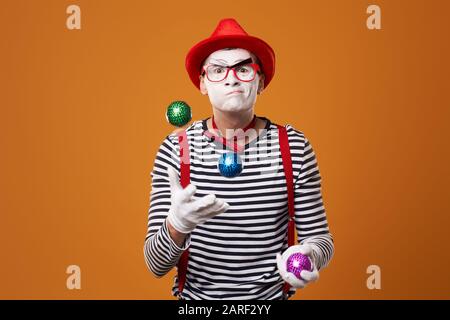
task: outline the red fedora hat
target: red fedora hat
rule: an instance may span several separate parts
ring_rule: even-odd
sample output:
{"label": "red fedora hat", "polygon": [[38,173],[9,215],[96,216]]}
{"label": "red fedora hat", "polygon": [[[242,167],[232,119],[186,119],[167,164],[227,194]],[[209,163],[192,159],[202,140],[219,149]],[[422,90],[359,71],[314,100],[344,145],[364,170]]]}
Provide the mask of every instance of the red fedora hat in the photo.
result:
{"label": "red fedora hat", "polygon": [[201,68],[204,61],[210,54],[218,50],[226,48],[240,48],[248,50],[257,56],[260,61],[262,70],[265,76],[264,86],[267,87],[273,77],[275,70],[275,55],[273,49],[264,41],[258,38],[248,35],[243,28],[239,25],[235,19],[230,18],[221,20],[210,37],[198,43],[190,49],[186,57],[185,64],[188,73],[191,80],[197,88],[200,88],[200,81],[199,77],[201,72]]}

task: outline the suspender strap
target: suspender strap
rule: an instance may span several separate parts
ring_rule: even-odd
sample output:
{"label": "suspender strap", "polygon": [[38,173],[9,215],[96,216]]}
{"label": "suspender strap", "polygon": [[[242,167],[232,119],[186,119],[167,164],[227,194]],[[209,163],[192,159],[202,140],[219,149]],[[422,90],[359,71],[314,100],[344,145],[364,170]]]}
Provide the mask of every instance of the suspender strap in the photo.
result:
{"label": "suspender strap", "polygon": [[[289,145],[287,132],[285,127],[277,125],[278,128],[280,148],[285,175],[286,183],[287,187],[288,205],[289,218],[288,219],[288,246],[294,245],[295,239],[295,222],[294,197],[293,174],[292,163],[290,149]],[[284,293],[286,296],[290,288],[290,286],[286,281],[283,288]]]}
{"label": "suspender strap", "polygon": [[[190,181],[190,161],[189,148],[186,131],[184,130],[178,134],[180,150],[180,182],[182,187],[185,188],[189,185]],[[177,268],[178,270],[178,289],[180,295],[182,292],[186,281],[187,265],[188,263],[189,251],[187,248],[182,254],[178,262]]]}
{"label": "suspender strap", "polygon": [[[279,142],[282,158],[286,181],[288,197],[288,210],[289,214],[288,225],[288,246],[294,245],[295,239],[295,223],[294,218],[295,214],[294,207],[294,198],[293,179],[292,162],[286,127],[277,125],[279,136]],[[178,134],[180,150],[180,172],[181,174],[180,181],[183,188],[189,185],[190,181],[190,163],[189,148],[186,131],[184,130]],[[182,293],[186,280],[187,267],[189,255],[189,251],[187,248],[181,256],[177,265],[178,271],[178,287],[179,295]],[[283,291],[286,295],[290,287],[288,283],[284,283]]]}

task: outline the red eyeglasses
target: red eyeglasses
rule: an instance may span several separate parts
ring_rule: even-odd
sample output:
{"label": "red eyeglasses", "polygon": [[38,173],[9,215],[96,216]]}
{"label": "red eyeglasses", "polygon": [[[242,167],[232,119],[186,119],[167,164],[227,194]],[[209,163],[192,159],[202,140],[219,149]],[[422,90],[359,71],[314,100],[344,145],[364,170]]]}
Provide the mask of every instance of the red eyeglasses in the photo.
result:
{"label": "red eyeglasses", "polygon": [[222,81],[227,78],[229,72],[232,68],[235,77],[241,81],[246,82],[250,82],[254,80],[257,74],[260,70],[259,64],[254,63],[250,63],[253,61],[249,58],[232,66],[225,66],[213,64],[209,64],[203,67],[203,71],[202,75],[206,74],[209,81],[214,82],[218,82]]}

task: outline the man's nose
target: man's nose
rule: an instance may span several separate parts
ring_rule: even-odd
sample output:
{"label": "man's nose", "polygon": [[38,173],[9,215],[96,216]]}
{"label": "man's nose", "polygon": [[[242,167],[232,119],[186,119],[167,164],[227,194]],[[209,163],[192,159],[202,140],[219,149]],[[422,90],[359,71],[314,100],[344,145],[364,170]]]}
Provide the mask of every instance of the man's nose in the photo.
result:
{"label": "man's nose", "polygon": [[228,86],[233,86],[238,85],[240,84],[240,80],[236,78],[236,77],[233,70],[231,69],[230,69],[227,76],[225,80],[225,85]]}

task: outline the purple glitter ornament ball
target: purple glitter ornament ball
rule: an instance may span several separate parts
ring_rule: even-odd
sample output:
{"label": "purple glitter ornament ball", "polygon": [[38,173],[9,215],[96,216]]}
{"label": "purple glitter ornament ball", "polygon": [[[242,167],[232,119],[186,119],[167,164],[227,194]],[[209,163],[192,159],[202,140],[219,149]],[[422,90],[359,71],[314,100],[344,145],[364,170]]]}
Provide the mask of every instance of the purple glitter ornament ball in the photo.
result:
{"label": "purple glitter ornament ball", "polygon": [[302,279],[300,275],[301,271],[303,270],[312,271],[312,265],[311,261],[308,256],[304,255],[300,253],[293,253],[287,260],[287,272],[290,272],[294,274],[298,279]]}

